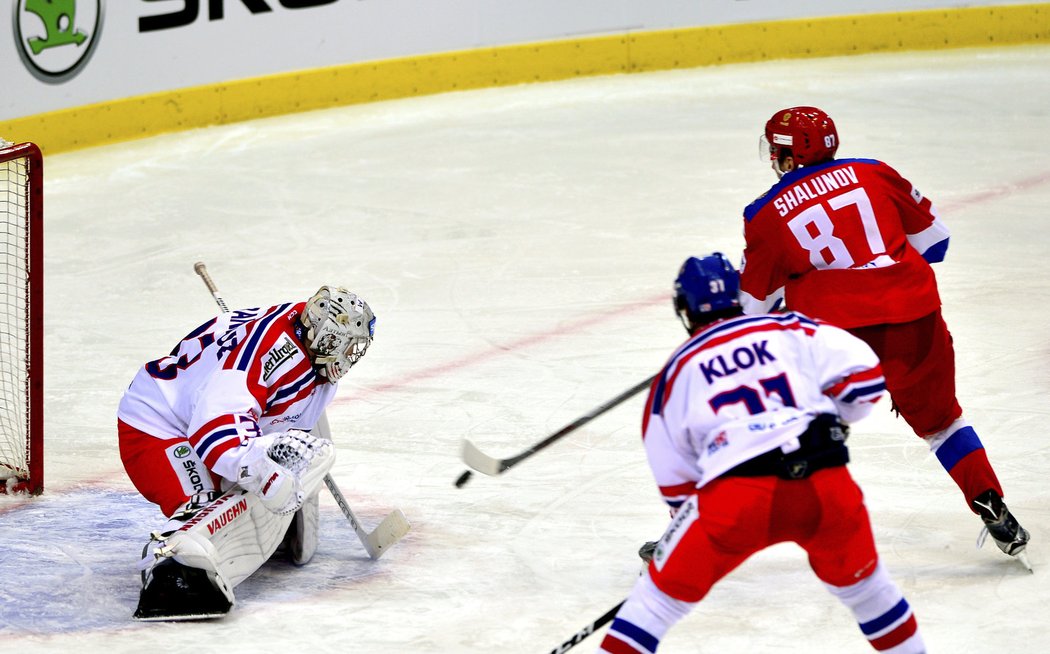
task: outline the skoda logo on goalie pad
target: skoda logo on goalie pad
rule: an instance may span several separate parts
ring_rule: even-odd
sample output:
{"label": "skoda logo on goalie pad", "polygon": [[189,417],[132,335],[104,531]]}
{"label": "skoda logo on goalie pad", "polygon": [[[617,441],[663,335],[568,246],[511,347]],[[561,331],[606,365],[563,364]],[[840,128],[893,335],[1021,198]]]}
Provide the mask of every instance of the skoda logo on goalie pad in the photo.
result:
{"label": "skoda logo on goalie pad", "polygon": [[15,0],[13,23],[16,48],[26,67],[33,76],[44,82],[54,84],[68,81],[82,70],[93,53],[101,32],[103,13],[103,0]]}

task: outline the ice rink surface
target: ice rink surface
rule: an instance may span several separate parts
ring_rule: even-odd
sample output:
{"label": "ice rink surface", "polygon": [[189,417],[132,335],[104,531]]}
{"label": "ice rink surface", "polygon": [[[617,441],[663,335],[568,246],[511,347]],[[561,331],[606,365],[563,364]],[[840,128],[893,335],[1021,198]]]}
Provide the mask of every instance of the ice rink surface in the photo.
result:
{"label": "ice rink surface", "polygon": [[[46,493],[39,498],[0,497],[0,641],[8,652],[153,652],[546,653],[626,596],[639,571],[638,545],[659,536],[668,521],[640,447],[641,394],[498,478],[476,476],[462,489],[453,488],[464,436],[497,457],[517,453],[654,373],[686,335],[670,308],[671,283],[683,258],[722,249],[735,261],[743,248],[741,209],[776,180],[757,152],[761,127],[776,109],[798,104],[820,105],[836,119],[843,144],[838,154],[884,159],[931,197],[953,234],[947,260],[936,268],[958,355],[959,396],[1005,486],[1008,503],[1031,535],[1032,576],[989,544],[974,548],[980,525],[932,454],[884,404],[851,435],[852,472],[864,488],[882,558],[917,612],[930,652],[1050,651],[1050,440],[1050,147],[1050,47],[1018,47],[751,64],[491,89],[330,110],[169,135],[46,159]],[[162,516],[133,491],[117,455],[114,408],[139,365],[162,354],[217,310],[192,265],[204,260],[232,308],[304,299],[324,283],[343,284],[365,296],[378,316],[375,343],[344,381],[329,414],[340,454],[332,474],[367,529],[396,507],[412,521],[413,531],[378,562],[369,560],[330,496],[322,496],[322,544],[313,562],[301,570],[274,560],[236,589],[238,605],[222,622],[135,624],[140,549]],[[780,545],[755,556],[720,584],[662,643],[664,653],[804,652],[845,654],[871,651],[847,611],[821,587],[795,545]],[[594,651],[595,635],[572,651]]]}

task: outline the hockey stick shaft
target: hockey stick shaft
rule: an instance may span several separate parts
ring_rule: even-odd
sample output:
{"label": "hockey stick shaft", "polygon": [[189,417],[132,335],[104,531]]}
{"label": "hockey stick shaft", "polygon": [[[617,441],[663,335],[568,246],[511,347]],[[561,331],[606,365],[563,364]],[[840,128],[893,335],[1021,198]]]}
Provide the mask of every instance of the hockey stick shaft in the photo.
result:
{"label": "hockey stick shaft", "polygon": [[499,459],[486,455],[468,440],[464,440],[463,459],[468,465],[478,471],[490,475],[497,475],[502,473],[546,448],[629,399],[650,386],[654,379],[655,375],[639,383],[594,409],[515,456],[504,459]]}
{"label": "hockey stick shaft", "polygon": [[[330,474],[326,474],[324,478],[325,484],[371,558],[377,559],[409,530],[410,526],[402,512],[398,509],[388,515],[372,533],[365,532]],[[193,269],[202,279],[221,310],[225,313],[229,311],[223,298],[203,262],[196,262]],[[332,440],[326,414],[323,411],[317,425],[320,435],[327,440]]]}
{"label": "hockey stick shaft", "polygon": [[194,265],[194,270],[202,279],[215,300],[221,311],[225,313],[229,311],[224,299],[219,292],[206,267],[203,262],[196,262]]}
{"label": "hockey stick shaft", "polygon": [[602,627],[613,620],[625,602],[620,602],[596,620],[587,625],[559,646],[551,650],[550,654],[563,654],[580,643],[589,636]]}

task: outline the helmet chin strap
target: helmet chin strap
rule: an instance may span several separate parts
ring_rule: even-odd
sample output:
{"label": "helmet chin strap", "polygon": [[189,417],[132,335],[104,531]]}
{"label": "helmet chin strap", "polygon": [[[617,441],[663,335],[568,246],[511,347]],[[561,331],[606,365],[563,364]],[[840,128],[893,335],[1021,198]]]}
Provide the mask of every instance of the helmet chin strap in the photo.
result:
{"label": "helmet chin strap", "polygon": [[781,163],[777,158],[772,159],[771,166],[774,171],[777,175],[778,179],[782,178],[786,174],[796,169],[793,158],[789,156],[784,158],[785,163],[786,162],[791,159],[791,165],[786,170],[782,168]]}

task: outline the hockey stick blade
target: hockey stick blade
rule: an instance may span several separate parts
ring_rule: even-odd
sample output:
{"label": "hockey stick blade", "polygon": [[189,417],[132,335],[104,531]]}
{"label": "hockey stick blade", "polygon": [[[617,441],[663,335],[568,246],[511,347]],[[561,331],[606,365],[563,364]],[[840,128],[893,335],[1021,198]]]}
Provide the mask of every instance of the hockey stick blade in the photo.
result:
{"label": "hockey stick blade", "polygon": [[656,376],[652,376],[639,383],[557,431],[515,456],[503,459],[492,457],[484,453],[468,439],[464,439],[461,453],[464,463],[481,473],[491,476],[497,476],[526,459],[575,431],[592,420],[614,408],[650,386]]}
{"label": "hockey stick blade", "polygon": [[406,517],[400,509],[396,509],[385,517],[381,522],[366,538],[368,544],[366,548],[373,559],[377,559],[388,549],[409,532],[411,527]]}
{"label": "hockey stick blade", "polygon": [[377,560],[394,544],[400,540],[410,529],[410,525],[401,510],[397,509],[386,516],[380,524],[371,532],[366,532],[346,501],[330,475],[326,475],[324,481],[336,502],[351,525],[365,549],[371,559]]}
{"label": "hockey stick blade", "polygon": [[496,476],[506,469],[508,460],[497,459],[489,456],[483,452],[472,442],[468,439],[464,439],[462,447],[462,458],[465,463],[472,468],[477,471],[490,476]]}

